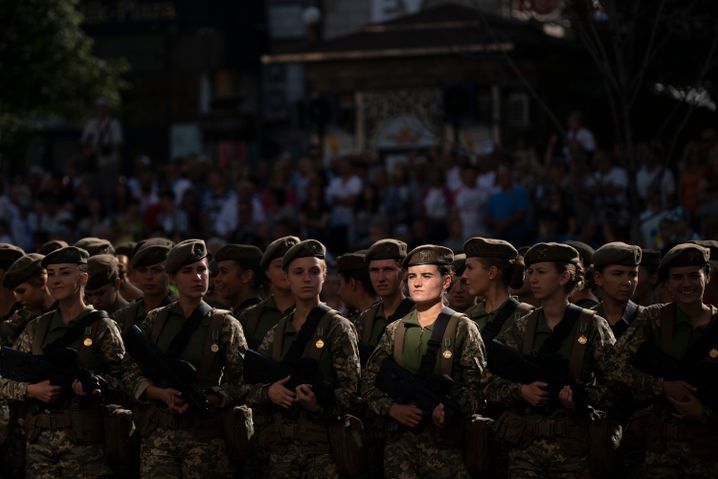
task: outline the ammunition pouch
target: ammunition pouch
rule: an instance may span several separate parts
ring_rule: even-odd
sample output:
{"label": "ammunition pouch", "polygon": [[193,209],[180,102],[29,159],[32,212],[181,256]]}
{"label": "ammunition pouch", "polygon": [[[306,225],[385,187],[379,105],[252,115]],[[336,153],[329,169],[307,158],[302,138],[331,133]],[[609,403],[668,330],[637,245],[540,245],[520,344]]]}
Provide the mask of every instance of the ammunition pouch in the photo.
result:
{"label": "ammunition pouch", "polygon": [[627,434],[635,437],[645,443],[648,450],[660,454],[665,453],[670,442],[684,442],[698,459],[705,462],[718,462],[718,457],[716,453],[715,445],[718,440],[718,432],[711,429],[709,425],[697,423],[688,423],[659,414],[654,411],[637,413],[629,422],[627,428]]}
{"label": "ammunition pouch", "polygon": [[35,442],[43,430],[53,431],[63,430],[79,445],[101,444],[104,440],[102,410],[98,407],[83,409],[74,400],[72,404],[68,409],[50,412],[28,413],[25,420],[25,428],[26,436],[29,442]]}
{"label": "ammunition pouch", "polygon": [[493,427],[495,422],[493,419],[476,414],[474,414],[468,420],[465,427],[465,462],[468,470],[472,477],[490,477],[492,469],[492,458],[495,448],[493,441]]}
{"label": "ammunition pouch", "polygon": [[224,408],[221,413],[225,441],[230,459],[235,460],[245,460],[248,456],[250,452],[250,441],[254,434],[254,427],[252,409],[245,405]]}
{"label": "ammunition pouch", "polygon": [[512,447],[524,449],[536,439],[547,439],[556,441],[568,456],[583,456],[588,454],[589,445],[588,436],[588,419],[575,416],[558,419],[553,419],[531,416],[523,416],[511,411],[503,413],[496,422],[496,435],[497,439],[507,443]]}
{"label": "ammunition pouch", "polygon": [[104,454],[105,462],[109,465],[121,465],[130,463],[139,451],[139,438],[134,426],[132,411],[115,404],[105,406],[103,415],[104,431]]}
{"label": "ammunition pouch", "polygon": [[204,441],[219,438],[224,438],[224,431],[223,418],[217,409],[212,409],[209,415],[205,417],[191,413],[183,415],[174,414],[157,406],[154,402],[148,403],[138,403],[133,411],[137,427],[142,437],[148,437],[158,428],[170,430],[183,430],[190,431],[197,440]]}
{"label": "ammunition pouch", "polygon": [[358,477],[366,473],[369,462],[368,458],[367,449],[364,439],[364,426],[357,416],[345,415],[339,419],[331,422],[327,426],[327,432],[331,454],[337,466],[338,472],[344,477]]}
{"label": "ammunition pouch", "polygon": [[323,454],[330,453],[329,441],[326,421],[323,421],[308,417],[308,412],[302,411],[296,420],[290,420],[286,418],[280,413],[275,413],[275,421],[266,429],[267,442],[270,449],[282,449],[284,445],[291,443],[301,444],[302,450],[308,454]]}

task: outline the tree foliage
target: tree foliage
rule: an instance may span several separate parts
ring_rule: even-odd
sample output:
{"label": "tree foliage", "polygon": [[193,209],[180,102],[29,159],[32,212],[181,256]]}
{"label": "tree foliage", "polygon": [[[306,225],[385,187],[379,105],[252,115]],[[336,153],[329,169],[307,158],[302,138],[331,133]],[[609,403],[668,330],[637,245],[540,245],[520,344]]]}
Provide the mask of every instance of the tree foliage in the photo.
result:
{"label": "tree foliage", "polygon": [[105,97],[111,104],[119,100],[119,91],[123,86],[121,76],[127,68],[124,60],[108,61],[95,57],[92,52],[92,41],[81,29],[82,16],[77,11],[77,0],[2,0],[0,4],[0,148],[9,144],[19,132],[33,127],[33,120],[63,118],[71,121],[83,116],[98,97]]}

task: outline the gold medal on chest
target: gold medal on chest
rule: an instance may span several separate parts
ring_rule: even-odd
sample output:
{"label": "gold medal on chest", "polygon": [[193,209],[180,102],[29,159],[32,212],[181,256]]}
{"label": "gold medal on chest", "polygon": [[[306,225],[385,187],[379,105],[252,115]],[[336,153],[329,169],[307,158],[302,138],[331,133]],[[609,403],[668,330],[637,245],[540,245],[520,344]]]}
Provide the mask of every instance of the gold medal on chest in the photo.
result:
{"label": "gold medal on chest", "polygon": [[93,342],[91,338],[88,337],[84,339],[83,344],[85,347],[89,347],[92,346]]}
{"label": "gold medal on chest", "polygon": [[447,349],[443,351],[442,355],[445,359],[449,359],[451,358],[453,354],[451,350]]}
{"label": "gold medal on chest", "polygon": [[712,359],[718,359],[718,349],[714,348],[712,348],[709,352],[709,357]]}
{"label": "gold medal on chest", "polygon": [[581,335],[578,339],[577,342],[582,345],[585,345],[587,342],[588,341],[586,336],[585,335]]}
{"label": "gold medal on chest", "polygon": [[217,353],[219,351],[219,347],[218,344],[214,343],[210,346],[210,350],[214,353]]}
{"label": "gold medal on chest", "polygon": [[315,343],[315,347],[318,349],[322,349],[325,345],[324,341],[322,339],[318,339]]}

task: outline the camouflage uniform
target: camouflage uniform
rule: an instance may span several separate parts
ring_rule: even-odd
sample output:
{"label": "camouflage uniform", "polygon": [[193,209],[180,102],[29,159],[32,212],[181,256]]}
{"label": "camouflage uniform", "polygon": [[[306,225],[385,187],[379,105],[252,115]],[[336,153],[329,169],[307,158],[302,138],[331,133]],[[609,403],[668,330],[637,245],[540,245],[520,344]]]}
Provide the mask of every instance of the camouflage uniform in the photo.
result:
{"label": "camouflage uniform", "polygon": [[[611,378],[629,385],[634,394],[648,395],[652,400],[651,405],[633,415],[627,433],[642,440],[646,447],[645,463],[641,472],[641,477],[664,478],[686,477],[695,478],[705,478],[714,477],[718,462],[715,446],[718,440],[716,411],[704,405],[704,420],[693,423],[675,418],[670,414],[673,410],[663,393],[663,379],[642,372],[632,364],[639,347],[647,342],[662,346],[663,340],[662,317],[665,308],[674,307],[675,303],[646,306],[616,345],[617,354],[612,360]],[[698,341],[705,337],[710,325],[693,328],[690,319],[676,307],[675,321],[670,350],[661,349],[677,360],[683,359]],[[718,320],[718,308],[711,306],[713,318],[711,324]],[[705,357],[704,362],[718,362],[715,358]]]}
{"label": "camouflage uniform", "polygon": [[[418,435],[392,422],[384,452],[384,473],[386,477],[403,479],[423,477],[440,478],[454,478],[469,477],[463,459],[463,451],[454,444],[442,444],[444,434],[432,424],[424,428]],[[426,350],[434,324],[421,329],[415,309],[405,317],[388,325],[385,332],[370,359],[362,379],[362,394],[371,410],[382,417],[387,417],[394,401],[374,385],[383,360],[394,356],[394,344],[397,327],[407,327],[404,341],[403,366],[415,374]],[[463,315],[459,320],[453,345],[452,376],[456,382],[450,396],[460,404],[465,417],[477,412],[483,404],[480,392],[480,383],[485,364],[485,349],[477,327],[470,319]]]}
{"label": "camouflage uniform", "polygon": [[[42,478],[73,477],[96,477],[110,472],[104,463],[102,439],[96,437],[92,439],[90,444],[80,444],[72,427],[59,425],[51,428],[48,424],[52,417],[69,416],[70,410],[75,408],[92,415],[97,406],[88,406],[76,397],[71,397],[59,412],[49,413],[37,404],[30,405],[37,410],[25,418],[26,423],[32,418],[35,425],[31,427],[27,448],[27,477]],[[96,321],[91,327],[92,346],[86,346],[82,343],[88,338],[79,337],[71,346],[78,351],[82,348],[91,347],[87,367],[102,377],[108,390],[120,387],[117,378],[120,374],[124,348],[119,331],[113,321],[104,318]],[[18,339],[16,346],[19,351],[32,352],[34,339],[39,322],[49,316],[49,325],[42,346],[53,342],[64,335],[67,330],[73,323],[93,311],[91,307],[87,307],[66,326],[63,322],[58,310],[49,312],[30,322]],[[0,378],[0,397],[20,401],[25,400],[28,384]],[[97,411],[98,419],[101,411]]]}
{"label": "camouflage uniform", "polygon": [[290,312],[292,308],[287,311],[280,311],[276,305],[273,295],[253,305],[248,307],[237,317],[242,326],[249,343],[255,342],[258,346],[269,330],[278,323],[281,318]]}
{"label": "camouflage uniform", "polygon": [[[123,331],[135,324],[141,324],[147,315],[147,311],[145,310],[144,299],[140,298],[131,302],[126,306],[117,310],[111,316],[116,322],[119,328]],[[176,297],[167,295],[161,304],[165,306],[176,300]]]}
{"label": "camouflage uniform", "polygon": [[[332,407],[315,413],[302,410],[298,415],[283,414],[278,407],[272,406],[274,421],[266,430],[269,437],[270,467],[269,476],[287,478],[339,478],[336,465],[330,454],[327,435],[327,423],[348,411],[356,403],[360,373],[356,333],[352,324],[334,310],[326,314],[332,315],[329,325],[325,331],[315,330],[315,336],[306,344],[305,355],[312,348],[322,349],[319,358],[319,367],[325,382],[333,388],[334,400]],[[282,350],[280,356],[284,357],[297,336],[297,332],[292,325],[293,314],[284,318],[266,334],[259,348],[259,352],[272,357],[277,334],[282,336]],[[247,401],[250,405],[267,406],[271,405],[268,395],[268,385],[247,385]]]}
{"label": "camouflage uniform", "polygon": [[[509,476],[513,478],[548,478],[563,477],[567,478],[590,477],[587,454],[588,450],[587,418],[574,414],[560,405],[548,406],[549,410],[541,414],[532,410],[520,395],[521,384],[488,373],[486,377],[485,396],[489,403],[509,409],[516,408],[518,412],[506,411],[496,423],[497,435],[508,444]],[[605,380],[606,362],[612,353],[615,340],[606,320],[590,312],[592,320],[588,321],[580,317],[558,351],[559,356],[570,359],[575,344],[585,344],[586,349],[581,366],[578,382],[585,388],[590,406],[598,406],[605,392]],[[542,309],[538,308],[531,313],[510,324],[509,328],[497,338],[509,347],[528,353],[536,352],[552,332],[546,323]],[[536,322],[532,351],[525,351],[524,339],[531,320]],[[564,427],[568,431],[564,436],[545,431]]]}
{"label": "camouflage uniform", "polygon": [[[497,314],[506,304],[506,301],[494,311],[490,312],[486,312],[486,304],[484,300],[474,306],[466,312],[467,316],[475,322],[481,331],[492,321],[493,321]],[[497,336],[497,337],[504,333],[513,322],[535,309],[532,305],[525,303],[519,303],[519,304],[513,313],[506,319]]]}
{"label": "camouflage uniform", "polygon": [[[144,420],[138,419],[138,426],[143,435],[140,455],[141,459],[141,473],[142,477],[163,478],[177,477],[190,478],[227,477],[230,473],[229,459],[218,416],[214,416],[215,421],[208,426],[219,431],[210,438],[201,437],[195,421],[200,419],[190,411],[178,418],[162,409],[164,405],[140,400],[151,381],[145,377],[134,360],[128,359],[126,365],[128,369],[124,377],[128,391],[145,407],[143,417],[149,415],[148,424],[139,424]],[[243,359],[247,344],[239,322],[225,310],[214,310],[201,320],[199,327],[192,333],[188,345],[178,358],[192,363],[199,371],[206,349],[216,345],[218,349],[204,381],[200,386],[222,398],[222,407],[238,403],[241,398],[241,383]],[[166,306],[150,311],[140,326],[146,336],[151,337],[157,321],[166,320],[155,343],[162,351],[166,351],[174,338],[178,334],[186,320],[178,301]],[[216,316],[224,320],[216,337],[208,337],[211,333],[211,323]],[[164,423],[174,422],[174,427]]]}

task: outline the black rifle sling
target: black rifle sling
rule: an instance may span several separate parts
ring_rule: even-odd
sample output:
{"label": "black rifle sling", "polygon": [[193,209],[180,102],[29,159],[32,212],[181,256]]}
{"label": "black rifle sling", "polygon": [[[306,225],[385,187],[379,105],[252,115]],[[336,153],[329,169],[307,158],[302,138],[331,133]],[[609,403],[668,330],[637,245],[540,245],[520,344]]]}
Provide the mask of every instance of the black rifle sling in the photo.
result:
{"label": "black rifle sling", "polygon": [[639,306],[635,303],[633,301],[629,300],[619,321],[612,327],[614,334],[617,339],[622,336],[638,315],[639,310]]}
{"label": "black rifle sling", "polygon": [[557,353],[573,329],[581,314],[583,309],[573,304],[569,304],[565,312],[562,320],[555,327],[552,333],[544,342],[536,353],[538,357],[550,356]]}
{"label": "black rifle sling", "polygon": [[202,321],[213,309],[206,302],[202,301],[195,309],[188,318],[186,318],[180,330],[172,340],[166,353],[169,358],[178,358],[186,348],[192,335],[199,326]]}
{"label": "black rifle sling", "polygon": [[281,362],[287,365],[292,365],[303,356],[307,344],[314,335],[318,325],[321,319],[326,313],[330,311],[329,307],[321,303],[312,310],[298,332],[294,341],[290,346],[287,352]]}
{"label": "black rifle sling", "polygon": [[414,301],[409,298],[404,298],[401,302],[397,308],[387,319],[387,323],[390,323],[402,318],[411,312],[415,305]]}
{"label": "black rifle sling", "polygon": [[51,343],[44,346],[43,351],[46,352],[53,350],[65,348],[69,346],[81,337],[87,328],[101,318],[109,318],[105,310],[95,310],[78,320],[73,322],[64,335]]}
{"label": "black rifle sling", "polygon": [[481,332],[482,338],[485,342],[491,341],[493,339],[497,336],[506,321],[516,310],[519,304],[519,302],[511,296],[506,302],[496,313],[495,317],[484,328]]}
{"label": "black rifle sling", "polygon": [[427,351],[422,357],[420,366],[415,375],[420,378],[425,378],[434,372],[438,353],[447,327],[451,318],[451,311],[446,308],[438,317],[434,323],[432,334],[428,342]]}

